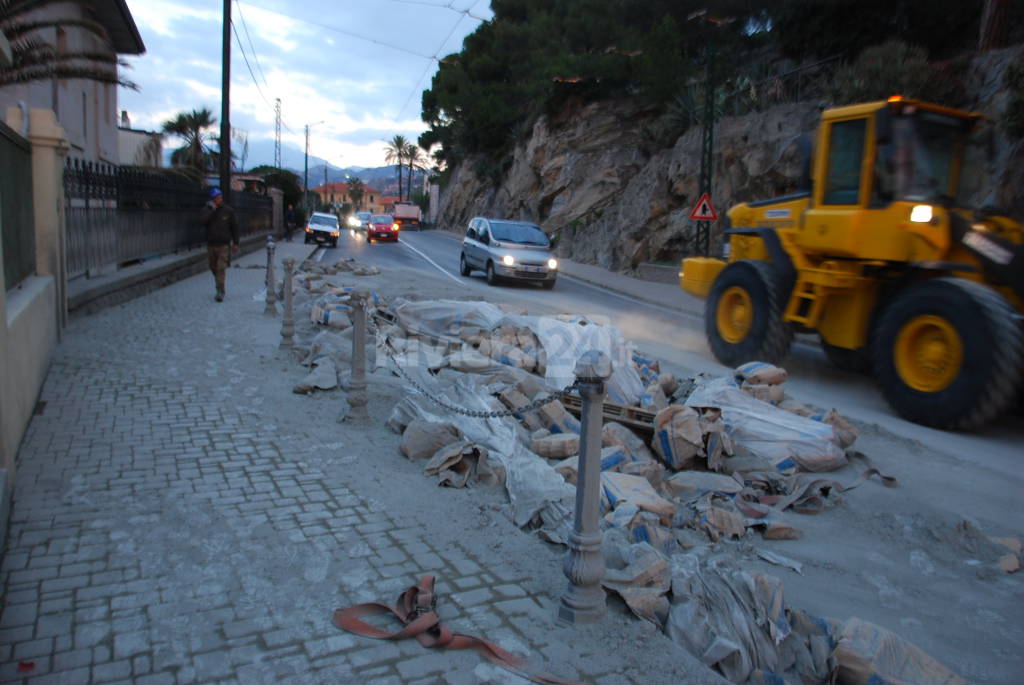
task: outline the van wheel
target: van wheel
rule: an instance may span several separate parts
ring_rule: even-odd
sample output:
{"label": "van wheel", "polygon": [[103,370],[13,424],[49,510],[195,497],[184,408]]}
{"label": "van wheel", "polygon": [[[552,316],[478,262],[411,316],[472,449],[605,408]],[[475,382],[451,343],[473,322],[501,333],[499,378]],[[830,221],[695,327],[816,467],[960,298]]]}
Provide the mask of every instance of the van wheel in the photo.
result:
{"label": "van wheel", "polygon": [[770,263],[756,260],[745,260],[731,263],[723,269],[713,283],[705,308],[705,330],[709,345],[716,358],[722,363],[733,367],[749,361],[780,362],[788,353],[793,335],[793,328],[782,319],[782,306],[776,295],[776,275]]}
{"label": "van wheel", "polygon": [[470,275],[472,270],[467,261],[464,254],[460,254],[460,274],[465,277]]}
{"label": "van wheel", "polygon": [[1016,319],[1014,307],[997,292],[988,286],[957,278],[937,278],[912,286],[900,293],[879,318],[871,349],[874,375],[890,405],[906,420],[939,428],[967,430],[976,428],[1012,407],[1024,375],[1024,329]]}
{"label": "van wheel", "polygon": [[486,269],[486,280],[489,285],[493,286],[499,284],[499,278],[496,273],[492,262],[488,262]]}

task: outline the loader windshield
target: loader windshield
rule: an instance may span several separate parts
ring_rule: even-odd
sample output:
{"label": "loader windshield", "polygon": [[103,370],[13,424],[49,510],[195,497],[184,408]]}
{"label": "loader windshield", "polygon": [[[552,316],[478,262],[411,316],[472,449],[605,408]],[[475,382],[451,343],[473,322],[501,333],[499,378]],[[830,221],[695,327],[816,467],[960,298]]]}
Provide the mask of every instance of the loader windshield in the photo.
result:
{"label": "loader windshield", "polygon": [[955,204],[959,198],[965,149],[970,123],[963,119],[943,114],[920,110],[915,113],[896,117],[893,123],[893,141],[879,149],[878,163],[891,174],[890,199],[941,204]]}

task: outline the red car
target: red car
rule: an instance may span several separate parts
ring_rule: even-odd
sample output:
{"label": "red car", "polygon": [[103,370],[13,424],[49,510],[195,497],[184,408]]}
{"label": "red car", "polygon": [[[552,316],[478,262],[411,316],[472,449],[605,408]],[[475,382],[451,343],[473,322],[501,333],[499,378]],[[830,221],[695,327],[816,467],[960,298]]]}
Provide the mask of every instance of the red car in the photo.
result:
{"label": "red car", "polygon": [[391,215],[372,215],[368,221],[367,234],[368,240],[388,240],[398,242],[400,227]]}

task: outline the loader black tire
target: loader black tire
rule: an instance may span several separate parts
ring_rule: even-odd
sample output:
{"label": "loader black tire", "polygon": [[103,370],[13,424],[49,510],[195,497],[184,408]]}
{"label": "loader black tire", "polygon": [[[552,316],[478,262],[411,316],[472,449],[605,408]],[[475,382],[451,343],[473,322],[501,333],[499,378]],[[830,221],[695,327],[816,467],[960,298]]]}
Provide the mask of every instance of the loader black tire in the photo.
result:
{"label": "loader black tire", "polygon": [[[778,279],[771,264],[757,260],[743,260],[728,264],[714,281],[705,306],[705,331],[709,345],[716,358],[722,363],[733,367],[751,361],[778,363],[788,354],[793,338],[793,328],[782,319],[783,305],[776,296]],[[747,332],[742,339],[719,330],[719,308],[723,296],[728,297],[730,293],[745,293],[751,308],[750,324]]]}
{"label": "loader black tire", "polygon": [[831,364],[842,371],[858,374],[867,374],[871,368],[871,361],[870,352],[866,347],[853,350],[832,345],[821,338],[821,347]]}
{"label": "loader black tire", "polygon": [[[942,429],[973,430],[995,418],[1013,406],[1024,378],[1024,331],[1011,304],[996,291],[982,284],[957,278],[938,278],[914,285],[899,293],[878,319],[871,346],[873,371],[887,401],[905,420]],[[912,348],[910,331],[921,325],[933,325],[941,339],[943,330],[954,330],[960,351],[958,365],[932,360],[917,363],[913,356],[907,357],[906,350]],[[945,387],[915,387],[929,384],[932,378],[916,373],[919,367],[937,373]],[[923,358],[927,348],[918,344]]]}

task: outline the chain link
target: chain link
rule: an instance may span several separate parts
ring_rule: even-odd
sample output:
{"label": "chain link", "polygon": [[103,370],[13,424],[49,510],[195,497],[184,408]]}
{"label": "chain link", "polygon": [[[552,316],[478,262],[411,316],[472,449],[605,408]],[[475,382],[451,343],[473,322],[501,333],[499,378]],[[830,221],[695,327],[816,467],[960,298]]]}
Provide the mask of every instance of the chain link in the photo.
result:
{"label": "chain link", "polygon": [[466,409],[452,404],[431,394],[426,388],[408,374],[393,353],[398,351],[391,345],[390,340],[379,330],[374,316],[367,312],[367,326],[377,340],[383,339],[386,354],[393,363],[402,377],[429,400],[435,404],[449,411],[468,417],[489,419],[493,418],[512,417],[537,410],[569,393],[578,386],[578,380],[562,389],[538,398],[525,405],[504,410],[495,410],[487,411]]}

